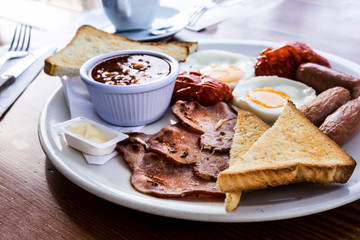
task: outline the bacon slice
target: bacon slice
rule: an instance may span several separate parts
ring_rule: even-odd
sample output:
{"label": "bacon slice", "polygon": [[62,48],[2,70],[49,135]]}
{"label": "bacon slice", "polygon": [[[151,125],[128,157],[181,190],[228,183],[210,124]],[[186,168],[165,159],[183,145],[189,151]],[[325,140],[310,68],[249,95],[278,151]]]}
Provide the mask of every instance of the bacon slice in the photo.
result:
{"label": "bacon slice", "polygon": [[205,107],[194,101],[187,102],[179,100],[172,107],[173,112],[184,126],[202,134],[200,141],[201,148],[217,151],[227,152],[230,150],[237,116],[225,102],[221,102],[213,106]]}
{"label": "bacon slice", "polygon": [[201,155],[201,151],[199,143],[200,134],[194,132],[186,128],[179,123],[177,124],[171,125],[163,128],[160,132],[156,134],[148,140],[149,149],[158,153],[169,159],[170,159],[179,164],[189,164],[198,162],[199,160],[198,156]]}
{"label": "bacon slice", "polygon": [[180,123],[164,127],[161,131],[153,135],[149,135],[142,133],[130,134],[128,139],[118,144],[118,150],[122,152],[124,159],[129,165],[133,172],[131,178],[131,182],[138,191],[161,197],[182,197],[186,196],[199,197],[205,197],[224,196],[219,190],[216,185],[216,181],[218,174],[229,166],[229,150],[231,146],[236,120],[236,114],[224,103],[219,103],[210,107],[204,107],[196,102],[190,102],[178,101],[173,107],[174,114],[180,119]]}
{"label": "bacon slice", "polygon": [[225,153],[216,153],[218,152],[213,153],[208,150],[204,150],[202,151],[202,155],[201,157],[194,168],[194,171],[196,175],[208,180],[212,180],[216,181],[217,178],[219,173],[229,167],[229,158],[230,160],[229,154]]}
{"label": "bacon slice", "polygon": [[[153,152],[147,152],[142,144],[136,143],[128,142],[120,142],[117,149],[123,153],[124,159],[133,168],[133,173],[130,180],[133,185],[138,191],[160,197],[183,197],[187,196],[196,197],[218,197],[223,195],[218,188],[215,181],[209,181],[195,175],[193,169],[193,165],[179,165]],[[141,155],[141,161],[138,160]]]}
{"label": "bacon slice", "polygon": [[131,180],[134,185],[139,191],[162,197],[183,197],[191,195],[196,197],[217,196],[222,196],[217,186],[215,181],[208,181],[194,175],[192,165],[177,165],[172,163],[155,153],[150,152],[145,154],[143,160],[137,169],[136,169],[131,177]]}
{"label": "bacon slice", "polygon": [[204,150],[205,149],[216,151],[225,152],[229,152],[231,148],[233,136],[234,134],[234,129],[236,122],[236,118],[232,118],[230,119],[225,119],[219,120],[218,125],[221,124],[219,127],[205,132],[205,133],[201,135],[200,142],[200,144]]}
{"label": "bacon slice", "polygon": [[185,128],[182,124],[178,123],[163,128],[160,132],[151,137],[147,143],[150,151],[153,151],[178,164],[195,164],[194,170],[196,175],[208,180],[213,179],[215,181],[219,172],[227,168],[229,163],[229,153],[215,152],[204,149],[202,149],[199,143],[199,139],[203,136]]}
{"label": "bacon slice", "polygon": [[133,171],[138,168],[138,167],[142,161],[144,156],[146,152],[145,147],[140,143],[133,142],[125,140],[117,144],[116,150],[122,153],[123,154],[123,158],[127,163],[131,169]]}
{"label": "bacon slice", "polygon": [[130,133],[128,139],[131,142],[137,142],[141,144],[146,148],[148,147],[146,142],[153,136],[151,134],[147,134],[140,132],[136,132],[134,133]]}

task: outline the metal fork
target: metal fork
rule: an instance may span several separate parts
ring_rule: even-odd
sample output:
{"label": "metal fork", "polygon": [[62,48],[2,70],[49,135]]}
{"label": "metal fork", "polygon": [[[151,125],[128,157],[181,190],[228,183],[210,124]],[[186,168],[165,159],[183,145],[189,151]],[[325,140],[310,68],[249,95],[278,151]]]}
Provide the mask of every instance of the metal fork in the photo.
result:
{"label": "metal fork", "polygon": [[237,4],[246,2],[248,0],[212,0],[212,2],[202,6],[202,7],[196,15],[188,24],[186,27],[187,29],[191,30],[198,21],[204,14],[204,13],[213,8],[217,6],[224,7],[230,7]]}
{"label": "metal fork", "polygon": [[196,18],[198,14],[202,14],[203,8],[207,8],[208,4],[202,4],[200,5],[196,5],[190,9],[186,11],[181,12],[176,15],[165,21],[158,22],[154,22],[151,29],[149,29],[149,33],[152,35],[161,35],[166,34],[170,32],[174,32],[180,30],[185,27]]}
{"label": "metal fork", "polygon": [[2,66],[7,60],[20,57],[23,57],[27,55],[30,44],[31,36],[31,32],[32,26],[24,24],[19,24],[21,25],[17,25],[14,34],[12,41],[8,50],[3,57],[0,58],[0,69]]}

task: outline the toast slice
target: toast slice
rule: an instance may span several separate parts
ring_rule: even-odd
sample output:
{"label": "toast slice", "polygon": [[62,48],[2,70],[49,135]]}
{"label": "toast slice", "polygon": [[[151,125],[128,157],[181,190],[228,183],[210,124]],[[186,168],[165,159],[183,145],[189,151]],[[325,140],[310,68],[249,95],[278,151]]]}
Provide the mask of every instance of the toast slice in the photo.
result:
{"label": "toast slice", "polygon": [[269,186],[276,186],[302,182],[326,184],[331,183],[346,183],[351,176],[356,165],[355,160],[315,126],[298,110],[292,102],[288,102],[283,112],[273,126],[264,133],[250,148],[245,154],[233,161],[231,166],[226,170],[222,171],[219,175],[217,183],[222,192],[237,192],[247,190],[252,191],[266,188]]}
{"label": "toast slice", "polygon": [[[238,112],[237,122],[235,127],[235,131],[233,139],[233,143],[230,152],[230,167],[237,162],[237,161],[256,141],[270,126],[268,125],[250,111],[240,109]],[[242,192],[230,192],[226,193],[225,204],[225,211],[229,212],[233,211],[237,206],[240,200]]]}
{"label": "toast slice", "polygon": [[82,25],[77,31],[74,37],[66,47],[49,57],[45,61],[44,70],[46,74],[53,76],[75,76],[79,74],[79,70],[82,64],[89,59],[98,55],[114,51],[123,50],[148,50],[160,52],[170,55],[180,62],[181,61],[185,61],[189,54],[197,51],[198,47],[197,42],[182,42],[180,41],[164,43],[166,42],[141,42],[129,39],[125,37],[100,30],[88,25]]}

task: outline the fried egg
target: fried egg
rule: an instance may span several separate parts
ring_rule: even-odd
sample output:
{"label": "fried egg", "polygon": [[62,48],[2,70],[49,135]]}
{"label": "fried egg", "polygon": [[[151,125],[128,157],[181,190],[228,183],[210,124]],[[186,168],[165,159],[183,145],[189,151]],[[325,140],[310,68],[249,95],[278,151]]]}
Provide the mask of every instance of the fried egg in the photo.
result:
{"label": "fried egg", "polygon": [[299,82],[285,78],[274,76],[262,76],[260,77],[254,77],[239,83],[233,91],[234,99],[232,105],[236,108],[246,109],[251,111],[263,120],[267,122],[275,122],[278,117],[282,112],[287,101],[290,100],[298,107],[312,100],[316,97],[316,91],[312,88],[300,82]]}
{"label": "fried egg", "polygon": [[247,79],[254,76],[254,69],[255,59],[249,56],[238,54],[233,53],[221,50],[205,50],[196,52],[188,56],[185,62],[181,63],[180,66],[182,71],[192,71],[199,72],[202,74],[207,75],[215,79],[222,81],[227,84],[233,89],[237,85],[239,81],[243,79]]}

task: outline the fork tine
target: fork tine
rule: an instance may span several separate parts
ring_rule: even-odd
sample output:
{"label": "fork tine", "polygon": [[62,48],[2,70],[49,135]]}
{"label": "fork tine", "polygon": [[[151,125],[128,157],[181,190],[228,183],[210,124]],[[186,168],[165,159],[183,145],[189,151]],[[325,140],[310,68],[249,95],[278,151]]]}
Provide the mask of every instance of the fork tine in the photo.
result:
{"label": "fork tine", "polygon": [[[31,26],[27,25],[23,25],[23,31],[22,44],[20,50],[23,51],[27,51],[29,47],[30,43],[31,30]],[[25,45],[26,43],[26,47]]]}
{"label": "fork tine", "polygon": [[32,26],[30,25],[25,24],[21,24],[16,26],[15,30],[10,46],[8,50],[4,55],[3,57],[0,57],[0,69],[2,66],[7,60],[26,56],[28,54],[28,50],[30,46],[31,34]]}
{"label": "fork tine", "polygon": [[13,48],[15,40],[16,39],[19,26],[18,24],[15,29],[14,35],[11,43],[9,49],[9,51]]}
{"label": "fork tine", "polygon": [[27,25],[22,25],[23,33],[22,38],[22,42],[21,46],[19,50],[22,51],[24,50],[25,40],[26,42],[27,30]]}
{"label": "fork tine", "polygon": [[15,30],[13,38],[9,48],[9,51],[28,51],[30,45],[32,25],[22,24],[21,25],[17,25]]}
{"label": "fork tine", "polygon": [[31,35],[32,26],[30,25],[28,25],[28,34],[27,45],[25,51],[28,51],[30,45]]}
{"label": "fork tine", "polygon": [[20,45],[21,37],[24,31],[24,26],[25,25],[21,24],[17,40],[17,44],[14,50],[17,51]]}

